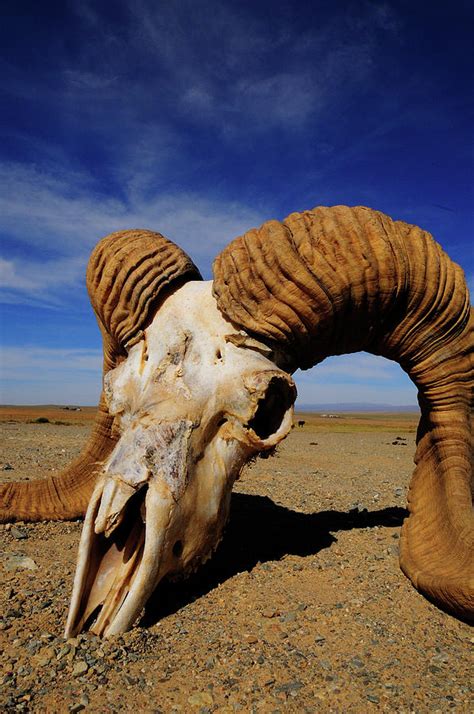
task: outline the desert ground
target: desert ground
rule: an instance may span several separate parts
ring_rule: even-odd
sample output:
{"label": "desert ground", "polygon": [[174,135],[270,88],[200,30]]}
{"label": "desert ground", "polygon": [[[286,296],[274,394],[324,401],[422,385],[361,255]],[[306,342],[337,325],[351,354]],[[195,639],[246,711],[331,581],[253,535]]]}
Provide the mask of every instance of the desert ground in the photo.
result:
{"label": "desert ground", "polygon": [[[413,467],[417,414],[353,414],[332,418],[309,414],[296,415],[305,425],[297,426],[271,459],[260,459],[246,469],[235,486],[230,520],[223,540],[212,560],[188,581],[161,584],[132,632],[106,641],[87,634],[65,641],[63,635],[81,527],[80,522],[1,525],[0,576],[2,581],[0,615],[1,711],[61,712],[364,712],[472,712],[472,690],[469,686],[473,633],[469,626],[438,610],[416,591],[398,568],[399,530],[405,516],[406,492]],[[79,452],[90,430],[95,410],[67,411],[58,407],[3,407],[0,411],[0,475],[2,480],[35,479],[61,468]]]}

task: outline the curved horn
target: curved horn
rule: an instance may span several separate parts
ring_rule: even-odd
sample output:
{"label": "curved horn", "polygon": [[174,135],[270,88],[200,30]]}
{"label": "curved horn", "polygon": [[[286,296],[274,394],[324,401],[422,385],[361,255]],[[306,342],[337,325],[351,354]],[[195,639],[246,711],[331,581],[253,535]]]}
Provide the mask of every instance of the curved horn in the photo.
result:
{"label": "curved horn", "polygon": [[369,208],[339,206],[292,214],[284,222],[271,221],[233,241],[214,263],[214,292],[222,312],[237,325],[267,341],[274,349],[278,360],[289,369],[308,368],[330,355],[364,350],[397,361],[418,387],[421,416],[417,434],[416,467],[410,487],[408,505],[410,514],[402,529],[400,564],[415,586],[443,608],[465,618],[474,617],[474,520],[472,510],[472,418],[474,375],[474,315],[461,268],[452,262],[430,235],[420,228],[399,222]]}
{"label": "curved horn", "polygon": [[[92,252],[87,269],[87,288],[102,333],[104,354],[103,369],[104,375],[126,357],[128,348],[142,337],[143,331],[152,320],[160,303],[172,289],[189,280],[201,280],[198,269],[181,249],[158,233],[144,230],[132,230],[114,233],[102,239]],[[84,515],[93,488],[98,465],[109,455],[117,440],[113,427],[113,418],[109,413],[102,393],[94,426],[89,440],[78,458],[61,473],[42,480],[0,485],[0,522],[15,520],[69,519]]]}

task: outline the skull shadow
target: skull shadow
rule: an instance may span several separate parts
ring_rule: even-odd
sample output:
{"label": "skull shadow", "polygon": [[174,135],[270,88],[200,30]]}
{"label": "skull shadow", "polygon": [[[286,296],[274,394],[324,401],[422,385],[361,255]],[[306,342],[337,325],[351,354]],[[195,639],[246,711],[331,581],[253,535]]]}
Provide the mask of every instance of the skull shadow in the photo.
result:
{"label": "skull shadow", "polygon": [[346,512],[332,510],[309,514],[293,511],[275,503],[268,497],[238,493],[232,493],[230,516],[224,536],[213,557],[194,574],[185,580],[174,582],[166,580],[161,582],[147,603],[140,625],[148,627],[209,592],[228,579],[243,571],[250,571],[259,563],[279,560],[287,555],[308,556],[313,555],[337,542],[333,532],[368,528],[379,526],[394,528],[400,527],[408,513],[406,509],[399,507],[390,507],[371,512],[353,510]]}

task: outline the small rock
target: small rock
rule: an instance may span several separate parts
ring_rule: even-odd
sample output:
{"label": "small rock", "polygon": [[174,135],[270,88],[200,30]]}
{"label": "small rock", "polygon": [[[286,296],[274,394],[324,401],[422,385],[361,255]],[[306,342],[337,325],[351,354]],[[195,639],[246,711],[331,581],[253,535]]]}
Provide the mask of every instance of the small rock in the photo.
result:
{"label": "small rock", "polygon": [[290,693],[296,691],[298,691],[305,686],[301,681],[293,681],[276,687],[274,689],[278,692]]}
{"label": "small rock", "polygon": [[7,571],[13,571],[19,569],[35,570],[39,568],[38,567],[34,560],[24,555],[6,554],[6,561],[3,565]]}
{"label": "small rock", "polygon": [[17,527],[17,526],[13,525],[10,531],[12,535],[15,539],[20,540],[26,539],[28,538],[28,534],[24,531]]}
{"label": "small rock", "polygon": [[54,651],[51,652],[46,650],[39,653],[41,654],[36,655],[35,660],[36,664],[40,667],[46,667],[51,662],[52,658],[54,655]]}
{"label": "small rock", "polygon": [[14,470],[14,467],[9,463],[5,463],[1,469],[5,471]]}
{"label": "small rock", "polygon": [[[40,636],[42,640],[54,640],[55,638],[55,637],[52,633],[48,632],[42,632]],[[51,605],[51,600],[50,603]]]}
{"label": "small rock", "polygon": [[370,695],[367,695],[367,700],[373,703],[377,704],[379,703],[379,699],[377,696],[368,694]]}
{"label": "small rock", "polygon": [[198,692],[188,697],[188,702],[191,706],[198,707],[207,707],[212,706],[214,702],[213,698],[210,693],[206,692]]}
{"label": "small rock", "polygon": [[244,637],[247,643],[252,644],[254,644],[258,642],[258,638],[256,636],[249,634],[245,634]]}
{"label": "small rock", "polygon": [[70,644],[66,643],[60,648],[60,649],[57,655],[57,660],[61,659],[70,652],[71,646]]}
{"label": "small rock", "polygon": [[85,661],[81,660],[77,660],[79,661],[76,661],[73,668],[72,673],[73,676],[80,676],[84,674],[88,671],[88,665]]}
{"label": "small rock", "polygon": [[325,636],[317,635],[316,636],[314,639],[315,643],[317,644],[321,644],[325,642],[326,640]]}

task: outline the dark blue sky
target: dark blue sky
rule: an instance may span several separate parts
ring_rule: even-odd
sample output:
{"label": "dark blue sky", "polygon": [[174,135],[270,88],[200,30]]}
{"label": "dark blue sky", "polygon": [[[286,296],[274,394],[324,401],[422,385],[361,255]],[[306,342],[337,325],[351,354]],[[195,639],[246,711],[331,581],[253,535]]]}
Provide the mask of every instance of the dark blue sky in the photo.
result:
{"label": "dark blue sky", "polygon": [[[320,204],[368,205],[429,230],[463,269],[473,286],[473,6],[471,2],[201,2],[136,0],[127,2],[3,2],[5,18],[0,29],[2,78],[1,111],[1,234],[3,378],[3,402],[95,402],[99,387],[100,339],[84,288],[84,272],[89,252],[98,239],[114,229],[145,226],[162,232],[185,248],[208,278],[213,256],[235,235],[266,220]],[[329,362],[300,379],[301,402],[358,401],[413,402],[415,393],[401,372],[382,360],[362,355]]]}

